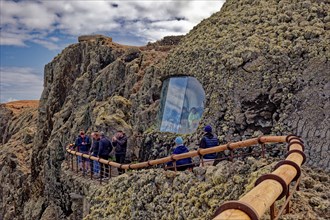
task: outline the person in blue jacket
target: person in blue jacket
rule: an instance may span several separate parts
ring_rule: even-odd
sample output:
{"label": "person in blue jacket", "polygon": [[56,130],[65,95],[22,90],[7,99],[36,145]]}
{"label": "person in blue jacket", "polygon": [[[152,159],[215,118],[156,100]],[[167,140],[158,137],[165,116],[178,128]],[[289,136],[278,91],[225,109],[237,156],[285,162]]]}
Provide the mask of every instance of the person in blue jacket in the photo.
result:
{"label": "person in blue jacket", "polygon": [[[184,146],[182,137],[179,136],[175,138],[175,148],[173,152],[173,154],[180,154],[189,152],[189,149],[185,146]],[[193,167],[192,163],[192,159],[190,158],[185,158],[176,161],[176,166],[178,171],[183,171],[185,170]],[[167,163],[167,166],[173,166],[173,164],[174,163],[171,162]]]}
{"label": "person in blue jacket", "polygon": [[[85,154],[89,154],[89,150],[91,145],[89,137],[87,136],[83,130],[81,130],[79,136],[76,138],[75,143],[75,147],[76,147],[78,152]],[[88,170],[88,163],[86,162],[88,159],[79,156],[78,159],[80,165],[80,169],[84,171],[84,172]]]}
{"label": "person in blue jacket", "polygon": [[[200,144],[200,148],[204,149],[214,147],[219,145],[219,141],[218,136],[212,133],[212,128],[210,125],[206,125],[204,129],[205,133],[201,140]],[[214,161],[217,157],[217,153],[210,153],[212,154],[207,154],[203,156],[204,167],[205,166],[209,166],[213,165]],[[202,167],[202,164],[201,165]]]}

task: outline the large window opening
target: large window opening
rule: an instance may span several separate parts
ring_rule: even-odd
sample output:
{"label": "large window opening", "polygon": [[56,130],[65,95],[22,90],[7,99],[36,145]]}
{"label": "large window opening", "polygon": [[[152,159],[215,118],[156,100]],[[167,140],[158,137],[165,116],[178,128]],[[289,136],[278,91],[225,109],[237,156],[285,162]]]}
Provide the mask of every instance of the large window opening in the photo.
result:
{"label": "large window opening", "polygon": [[184,134],[189,133],[196,131],[203,113],[204,109],[205,92],[204,91],[201,84],[193,77],[173,77],[164,81],[161,94],[161,98],[159,118],[160,124],[160,131],[164,132],[168,132]]}

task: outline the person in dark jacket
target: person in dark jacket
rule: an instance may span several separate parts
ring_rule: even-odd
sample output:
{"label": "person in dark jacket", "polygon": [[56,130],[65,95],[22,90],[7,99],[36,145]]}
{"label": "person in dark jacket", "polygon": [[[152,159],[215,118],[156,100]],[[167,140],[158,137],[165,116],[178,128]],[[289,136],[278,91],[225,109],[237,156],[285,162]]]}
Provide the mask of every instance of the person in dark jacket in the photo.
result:
{"label": "person in dark jacket", "polygon": [[[93,132],[91,135],[93,142],[92,146],[90,150],[90,155],[97,157],[98,157],[99,150],[99,146],[100,136],[98,132]],[[97,175],[99,172],[99,162],[98,162],[91,160],[90,161],[91,172]]]}
{"label": "person in dark jacket", "polygon": [[[212,132],[212,128],[210,125],[206,125],[204,129],[205,133],[200,143],[200,148],[204,149],[214,147],[219,145],[219,141],[218,137],[214,134]],[[213,165],[215,158],[216,160],[217,154],[215,153],[210,153],[212,154],[207,154],[203,156],[203,161],[205,166],[208,166]],[[202,164],[201,165],[202,167]]]}
{"label": "person in dark jacket", "polygon": [[[89,137],[87,136],[83,130],[81,130],[79,135],[75,141],[75,147],[76,147],[78,152],[85,154],[88,154],[89,152],[90,146],[91,146]],[[78,159],[80,165],[80,169],[84,171],[88,171],[88,162],[85,162],[89,160],[87,159],[79,156]]]}
{"label": "person in dark jacket", "polygon": [[[115,154],[116,162],[122,164],[125,162],[126,151],[127,147],[127,137],[123,131],[117,131],[117,132],[113,138],[112,139],[113,146],[115,147]],[[119,173],[123,173],[123,171],[122,169],[118,169]]]}
{"label": "person in dark jacket", "polygon": [[[173,152],[173,154],[180,154],[189,152],[189,149],[185,146],[184,146],[182,137],[179,136],[175,138],[175,148]],[[176,161],[176,166],[178,171],[183,171],[185,170],[193,167],[192,164],[192,159],[190,158],[185,158]],[[174,163],[171,162],[167,163],[167,166],[173,166],[173,164]],[[173,168],[172,169],[173,171]]]}
{"label": "person in dark jacket", "polygon": [[[104,160],[108,160],[109,159],[109,155],[112,150],[112,144],[104,134],[102,131],[101,133],[99,142],[99,146],[98,157],[104,159]],[[108,165],[101,163],[100,164],[100,177],[102,178],[105,176],[107,179],[109,176],[109,165]]]}

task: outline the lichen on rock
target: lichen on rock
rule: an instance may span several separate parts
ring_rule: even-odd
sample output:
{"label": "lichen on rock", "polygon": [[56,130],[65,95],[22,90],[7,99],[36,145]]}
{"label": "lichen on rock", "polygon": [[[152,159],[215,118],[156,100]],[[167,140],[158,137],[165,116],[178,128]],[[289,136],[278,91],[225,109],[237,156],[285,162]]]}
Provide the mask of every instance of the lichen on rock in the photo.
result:
{"label": "lichen on rock", "polygon": [[[238,160],[234,162],[224,161],[220,162],[217,166],[205,167],[196,167],[193,172],[186,171],[177,173],[160,169],[155,169],[129,172],[124,175],[114,178],[106,185],[93,192],[89,197],[91,204],[90,212],[84,219],[155,219],[210,219],[219,205],[225,201],[238,199],[251,189],[257,178],[273,169],[276,162],[270,159],[266,160],[258,160],[251,157],[244,161]],[[329,182],[327,174],[322,172],[318,174],[306,167],[303,171],[303,176],[300,191],[296,192],[293,202],[291,214],[282,216],[285,219],[294,219],[305,215],[312,219],[326,219],[330,214],[327,209],[329,206],[328,197],[324,190]],[[311,176],[314,176],[312,189],[308,189],[308,181],[311,181]],[[315,192],[314,197],[310,192]],[[283,204],[283,199],[278,204]],[[268,213],[264,216],[267,220]]]}

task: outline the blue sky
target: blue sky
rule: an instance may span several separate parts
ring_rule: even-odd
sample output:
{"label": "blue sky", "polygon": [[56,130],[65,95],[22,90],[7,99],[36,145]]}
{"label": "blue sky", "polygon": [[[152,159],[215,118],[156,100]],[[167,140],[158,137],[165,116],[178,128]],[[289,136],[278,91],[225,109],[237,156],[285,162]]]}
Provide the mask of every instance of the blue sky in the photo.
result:
{"label": "blue sky", "polygon": [[77,37],[86,34],[102,34],[112,37],[114,42],[130,45],[144,45],[148,42],[156,41],[165,36],[185,34],[203,19],[209,17],[212,13],[219,11],[224,1],[215,0],[193,1],[159,1],[155,0],[131,1],[84,0],[0,0],[0,103],[16,100],[39,99],[43,88],[43,66],[48,63],[68,45],[77,42]]}

